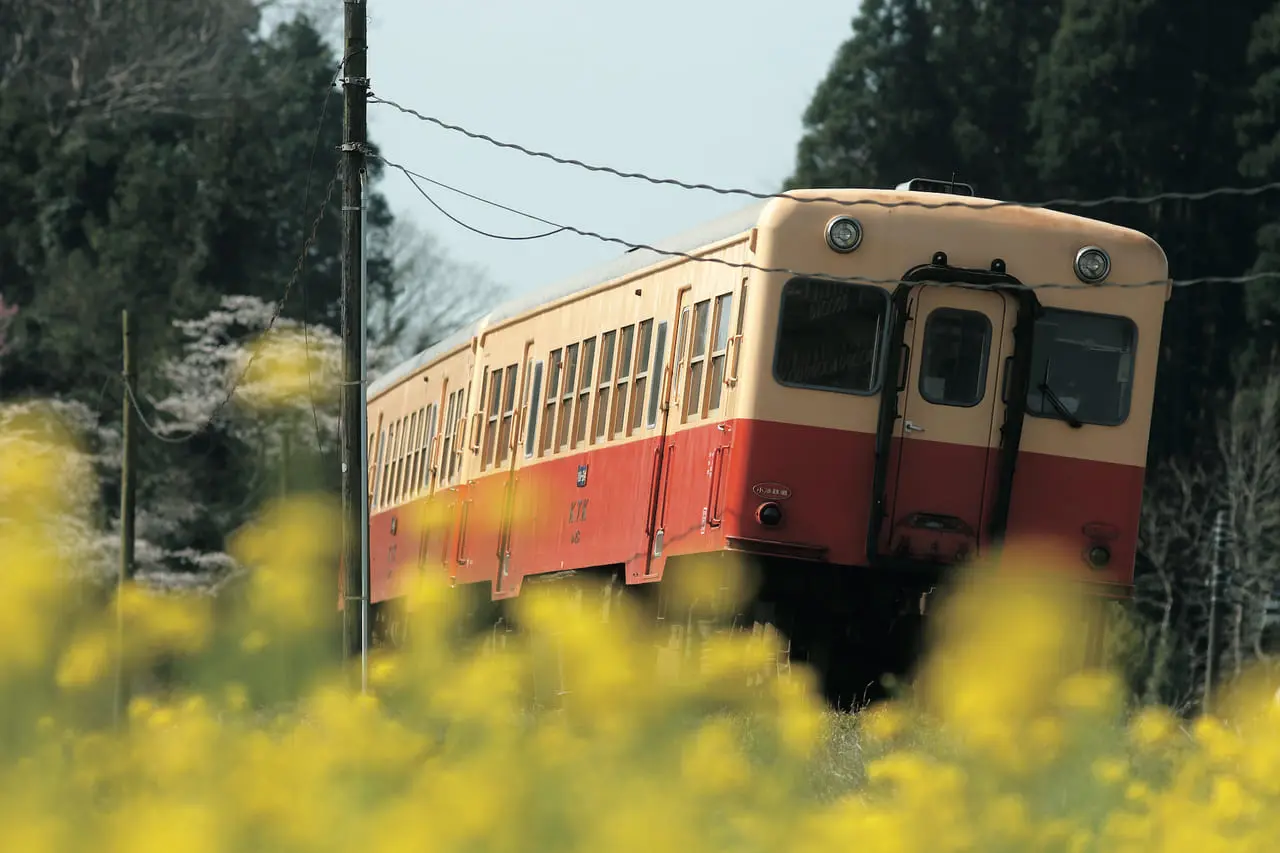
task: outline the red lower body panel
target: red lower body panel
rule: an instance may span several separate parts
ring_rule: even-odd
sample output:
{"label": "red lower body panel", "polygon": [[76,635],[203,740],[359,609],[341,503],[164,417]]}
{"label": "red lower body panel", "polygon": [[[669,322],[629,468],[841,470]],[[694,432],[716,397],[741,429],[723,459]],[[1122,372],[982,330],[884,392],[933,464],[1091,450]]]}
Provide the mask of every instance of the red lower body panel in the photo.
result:
{"label": "red lower body panel", "polygon": [[[499,470],[458,487],[438,489],[431,497],[373,515],[370,532],[372,601],[398,596],[401,580],[421,570],[440,571],[462,583],[490,582],[495,598],[518,594],[523,577],[562,570],[623,564],[629,584],[660,579],[666,558],[727,548],[800,557],[853,567],[866,565],[875,458],[873,435],[760,421],[738,420],[683,430],[660,445],[657,438],[592,449],[530,464],[516,471]],[[1016,469],[1006,537],[1047,537],[1079,555],[1080,579],[1124,586],[1131,582],[1144,472],[1143,468],[1022,452]],[[887,491],[889,512],[877,548],[887,554],[895,545],[894,533],[913,512],[958,517],[977,531],[979,553],[987,544],[985,532],[998,488],[999,453],[982,448],[932,443],[910,448],[912,464],[898,466],[899,447],[891,451]],[[1085,552],[1098,543],[1110,549],[1109,565],[1096,571],[1085,564]],[[763,525],[756,514],[767,501],[781,509],[779,524]],[[650,559],[650,518],[661,535],[661,556]],[[507,574],[500,575],[503,554],[507,555]]]}

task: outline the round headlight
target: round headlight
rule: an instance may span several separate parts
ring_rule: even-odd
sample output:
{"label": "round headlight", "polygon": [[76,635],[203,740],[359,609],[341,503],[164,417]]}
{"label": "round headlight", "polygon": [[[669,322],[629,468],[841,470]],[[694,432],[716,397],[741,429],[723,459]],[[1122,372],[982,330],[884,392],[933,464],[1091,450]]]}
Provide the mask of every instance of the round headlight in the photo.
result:
{"label": "round headlight", "polygon": [[1095,246],[1090,246],[1081,249],[1076,256],[1074,266],[1076,275],[1083,283],[1097,283],[1106,278],[1110,270],[1110,258],[1104,250]]}
{"label": "round headlight", "polygon": [[862,238],[862,228],[859,222],[851,217],[841,216],[832,219],[826,226],[826,240],[831,249],[837,252],[844,253],[853,252],[859,245]]}

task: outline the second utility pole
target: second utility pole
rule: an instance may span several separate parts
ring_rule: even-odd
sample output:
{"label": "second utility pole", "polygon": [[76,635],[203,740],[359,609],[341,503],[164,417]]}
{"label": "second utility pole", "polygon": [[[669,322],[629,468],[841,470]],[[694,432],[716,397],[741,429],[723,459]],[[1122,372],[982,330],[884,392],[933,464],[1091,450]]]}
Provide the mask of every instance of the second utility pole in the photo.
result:
{"label": "second utility pole", "polygon": [[344,0],[343,92],[344,96],[343,181],[342,203],[343,235],[341,256],[342,304],[343,383],[341,390],[341,487],[343,518],[344,614],[344,657],[360,651],[362,691],[366,685],[368,640],[367,526],[363,521],[367,504],[365,481],[365,340],[363,196],[367,134],[367,36],[365,0]]}

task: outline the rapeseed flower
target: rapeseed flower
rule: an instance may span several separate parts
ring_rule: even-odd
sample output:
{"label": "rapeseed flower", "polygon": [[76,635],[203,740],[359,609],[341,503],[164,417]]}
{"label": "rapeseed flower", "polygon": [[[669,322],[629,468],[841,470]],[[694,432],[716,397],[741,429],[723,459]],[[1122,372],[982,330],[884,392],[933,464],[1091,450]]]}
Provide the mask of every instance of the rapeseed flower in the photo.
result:
{"label": "rapeseed flower", "polygon": [[[725,623],[752,594],[752,579],[732,560],[707,560],[672,572],[664,603],[667,620],[693,629],[678,639],[676,668],[658,666],[673,632],[658,630],[656,616],[596,584],[529,582],[508,611],[519,631],[470,634],[459,592],[440,573],[415,574],[404,587],[408,646],[372,655],[366,695],[336,654],[336,507],[306,494],[271,503],[229,543],[249,575],[226,601],[156,596],[132,584],[103,599],[78,595],[41,533],[42,514],[61,508],[52,461],[75,450],[71,444],[17,452],[0,440],[0,544],[12,584],[0,610],[0,851],[338,851],[360,846],[379,853],[493,851],[811,853],[852,848],[865,853],[1270,853],[1280,835],[1280,710],[1276,674],[1257,670],[1215,695],[1215,714],[1184,722],[1164,708],[1129,708],[1115,673],[1079,665],[1084,606],[1062,582],[1068,560],[1040,542],[1013,548],[973,573],[939,612],[920,678],[903,695],[860,712],[851,724],[819,700],[815,674],[798,660],[780,667],[785,641],[775,630],[737,630]],[[125,674],[127,711],[115,720],[115,673]],[[32,490],[31,501],[13,498],[10,483]]]}

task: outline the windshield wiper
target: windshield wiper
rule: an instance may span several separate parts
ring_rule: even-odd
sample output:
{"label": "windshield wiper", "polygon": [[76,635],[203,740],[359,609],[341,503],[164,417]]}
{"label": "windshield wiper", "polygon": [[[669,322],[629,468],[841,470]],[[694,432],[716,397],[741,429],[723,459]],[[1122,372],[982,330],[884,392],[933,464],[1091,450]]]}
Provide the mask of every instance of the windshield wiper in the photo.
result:
{"label": "windshield wiper", "polygon": [[1069,425],[1072,429],[1078,429],[1083,426],[1082,422],[1071,413],[1047,382],[1042,382],[1038,387],[1041,392],[1050,402],[1057,411]]}
{"label": "windshield wiper", "polygon": [[1048,399],[1055,409],[1074,430],[1082,427],[1082,422],[1071,413],[1049,384],[1050,371],[1053,359],[1047,358],[1045,364],[1042,381],[1037,388]]}

